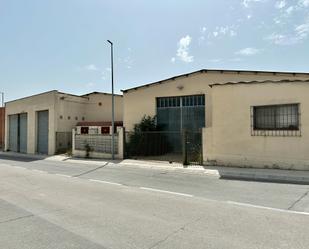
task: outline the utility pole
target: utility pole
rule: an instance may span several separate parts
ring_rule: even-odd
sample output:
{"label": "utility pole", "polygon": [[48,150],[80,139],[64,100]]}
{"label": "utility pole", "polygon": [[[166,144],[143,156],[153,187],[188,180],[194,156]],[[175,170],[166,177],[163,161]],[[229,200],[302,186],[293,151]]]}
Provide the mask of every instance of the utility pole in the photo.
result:
{"label": "utility pole", "polygon": [[[1,131],[2,135],[0,143],[1,147],[1,148],[4,152],[5,136],[5,110],[1,110],[4,112],[3,119],[2,121],[1,119],[2,125],[1,124],[2,129]],[[1,107],[4,108],[4,92],[0,92],[1,94]]]}
{"label": "utility pole", "polygon": [[114,135],[115,128],[114,111],[114,74],[113,57],[113,43],[109,40],[106,41],[111,45],[111,75],[112,93],[112,160],[116,159],[115,158],[114,143],[115,136]]}
{"label": "utility pole", "polygon": [[4,107],[4,92],[1,92],[1,104],[2,102],[1,106]]}

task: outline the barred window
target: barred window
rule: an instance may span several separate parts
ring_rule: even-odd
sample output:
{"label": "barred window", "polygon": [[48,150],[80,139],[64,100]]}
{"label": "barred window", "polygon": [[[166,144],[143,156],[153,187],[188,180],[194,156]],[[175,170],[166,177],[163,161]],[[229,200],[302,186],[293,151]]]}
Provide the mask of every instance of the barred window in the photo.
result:
{"label": "barred window", "polygon": [[[285,104],[283,105],[256,106],[254,106],[252,110],[253,112],[252,122],[253,130],[254,131],[253,135],[281,135],[285,136],[294,135],[299,135],[298,131],[300,130],[299,117],[299,104]],[[262,132],[258,133],[258,131],[264,131],[266,132]],[[272,131],[271,133],[266,131]]]}

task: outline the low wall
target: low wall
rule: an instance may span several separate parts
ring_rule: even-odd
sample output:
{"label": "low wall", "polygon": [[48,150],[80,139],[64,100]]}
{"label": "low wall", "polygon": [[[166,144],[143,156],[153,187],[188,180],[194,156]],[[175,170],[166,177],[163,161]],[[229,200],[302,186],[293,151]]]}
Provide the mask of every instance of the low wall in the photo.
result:
{"label": "low wall", "polygon": [[[87,157],[87,147],[89,148],[88,155],[90,158],[94,158],[111,159],[112,157],[112,135],[77,135],[73,129],[72,134],[73,134],[72,139],[72,152],[73,156],[82,157]],[[124,134],[123,129],[119,129],[118,133],[114,135],[115,139],[114,144],[114,151],[116,159],[123,159],[123,140]]]}

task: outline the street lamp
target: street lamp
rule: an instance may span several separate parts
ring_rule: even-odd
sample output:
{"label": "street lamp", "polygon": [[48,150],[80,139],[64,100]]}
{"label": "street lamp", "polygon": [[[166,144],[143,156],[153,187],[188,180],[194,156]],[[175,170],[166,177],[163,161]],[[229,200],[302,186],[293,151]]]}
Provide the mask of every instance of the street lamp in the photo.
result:
{"label": "street lamp", "polygon": [[[4,112],[3,119],[2,121],[1,119],[2,125],[1,124],[2,129],[1,132],[2,134],[0,144],[3,151],[4,151],[4,143],[5,137],[4,139],[5,135],[5,111],[2,112]],[[1,107],[5,108],[4,107],[4,92],[0,92],[1,94]]]}
{"label": "street lamp", "polygon": [[112,92],[112,160],[116,159],[115,158],[114,151],[114,132],[115,128],[114,111],[114,76],[113,59],[113,43],[109,40],[106,41],[111,45],[111,74]]}
{"label": "street lamp", "polygon": [[1,94],[1,104],[2,102],[1,106],[4,107],[4,92],[0,92]]}

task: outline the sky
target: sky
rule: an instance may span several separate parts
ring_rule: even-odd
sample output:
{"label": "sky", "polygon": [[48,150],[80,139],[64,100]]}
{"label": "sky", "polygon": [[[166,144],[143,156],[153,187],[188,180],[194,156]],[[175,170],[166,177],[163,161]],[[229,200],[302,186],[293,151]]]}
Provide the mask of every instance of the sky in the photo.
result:
{"label": "sky", "polygon": [[94,91],[111,92],[110,48],[107,39],[114,42],[115,91],[119,94],[121,90],[201,69],[234,69],[309,72],[309,0],[156,0],[0,0],[0,91],[5,92],[6,101],[54,89],[74,94],[83,94]]}

